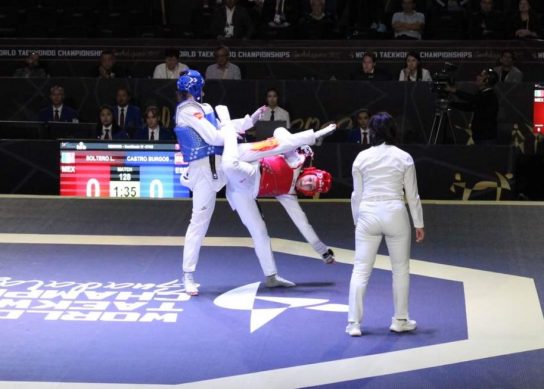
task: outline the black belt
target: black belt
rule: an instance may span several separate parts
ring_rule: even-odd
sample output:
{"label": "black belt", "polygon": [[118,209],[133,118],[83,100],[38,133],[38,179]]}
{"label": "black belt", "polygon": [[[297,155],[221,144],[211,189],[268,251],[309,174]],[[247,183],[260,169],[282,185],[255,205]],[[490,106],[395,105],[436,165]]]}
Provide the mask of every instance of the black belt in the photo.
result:
{"label": "black belt", "polygon": [[210,167],[213,179],[215,180],[218,179],[217,171],[216,170],[215,155],[210,155],[209,158]]}

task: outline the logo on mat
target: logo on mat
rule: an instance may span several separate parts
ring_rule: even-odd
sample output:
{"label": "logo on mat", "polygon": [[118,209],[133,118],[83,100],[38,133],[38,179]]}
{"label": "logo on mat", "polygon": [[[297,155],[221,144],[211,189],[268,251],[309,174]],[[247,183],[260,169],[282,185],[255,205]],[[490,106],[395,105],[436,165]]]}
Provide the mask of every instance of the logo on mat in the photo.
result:
{"label": "logo on mat", "polygon": [[[237,310],[251,311],[250,328],[251,334],[287,310],[296,308],[332,312],[347,312],[348,306],[344,304],[337,304],[329,303],[328,299],[303,298],[289,297],[262,296],[257,294],[260,282],[255,282],[231,290],[219,296],[214,300],[214,304],[222,308]],[[274,308],[254,308],[256,300],[271,302],[285,306]]]}

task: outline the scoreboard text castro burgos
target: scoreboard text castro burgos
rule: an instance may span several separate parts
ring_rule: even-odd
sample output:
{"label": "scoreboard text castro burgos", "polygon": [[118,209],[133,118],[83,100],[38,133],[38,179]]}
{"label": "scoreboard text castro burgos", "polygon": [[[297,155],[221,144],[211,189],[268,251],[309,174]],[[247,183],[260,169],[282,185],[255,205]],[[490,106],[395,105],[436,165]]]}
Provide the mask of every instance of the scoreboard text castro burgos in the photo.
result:
{"label": "scoreboard text castro burgos", "polygon": [[189,197],[189,189],[180,184],[180,178],[187,165],[184,161],[178,145],[173,143],[92,142],[80,142],[60,142],[60,196],[101,197],[143,198],[166,198]]}

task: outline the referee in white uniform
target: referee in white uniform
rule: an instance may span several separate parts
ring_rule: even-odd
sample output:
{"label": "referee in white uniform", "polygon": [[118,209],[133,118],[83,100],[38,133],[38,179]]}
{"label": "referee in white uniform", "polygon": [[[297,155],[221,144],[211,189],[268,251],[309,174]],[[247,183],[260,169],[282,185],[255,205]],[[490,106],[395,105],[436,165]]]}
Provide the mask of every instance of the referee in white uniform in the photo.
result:
{"label": "referee in white uniform", "polygon": [[360,152],[354,162],[352,170],[354,188],[351,200],[353,218],[356,226],[354,267],[350,283],[348,325],[345,331],[351,336],[361,336],[360,324],[363,317],[363,301],[368,282],[382,237],[385,238],[392,266],[393,282],[394,316],[389,330],[397,332],[411,331],[416,328],[416,321],[410,320],[408,309],[409,279],[409,259],[411,239],[410,223],[404,200],[405,194],[414,224],[417,242],[424,241],[423,214],[417,187],[416,173],[412,157],[407,153],[394,146],[396,135],[396,123],[388,113],[382,112],[372,116],[369,124],[370,132],[370,142],[373,147]]}

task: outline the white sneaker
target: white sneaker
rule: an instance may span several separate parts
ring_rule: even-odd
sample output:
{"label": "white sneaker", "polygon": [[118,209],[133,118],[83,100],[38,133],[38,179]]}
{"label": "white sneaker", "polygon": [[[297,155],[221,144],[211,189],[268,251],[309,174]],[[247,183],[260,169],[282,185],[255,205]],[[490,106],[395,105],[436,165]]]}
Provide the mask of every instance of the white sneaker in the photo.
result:
{"label": "white sneaker", "polygon": [[415,330],[417,327],[417,325],[416,321],[408,319],[397,319],[393,317],[392,319],[392,323],[390,327],[390,330],[397,333],[411,331]]}
{"label": "white sneaker", "polygon": [[335,263],[335,255],[333,251],[329,248],[323,255],[322,253],[322,260],[327,264],[331,264]]}
{"label": "white sneaker", "polygon": [[353,337],[357,337],[362,335],[362,330],[361,332],[360,324],[355,322],[349,322],[346,328],[346,333]]}
{"label": "white sneaker", "polygon": [[270,288],[279,287],[294,287],[295,285],[296,284],[283,278],[276,274],[273,275],[269,276],[266,277],[265,285]]}
{"label": "white sneaker", "polygon": [[188,295],[193,296],[195,296],[199,294],[198,288],[199,284],[195,283],[193,275],[193,273],[184,273],[184,281],[185,291]]}

